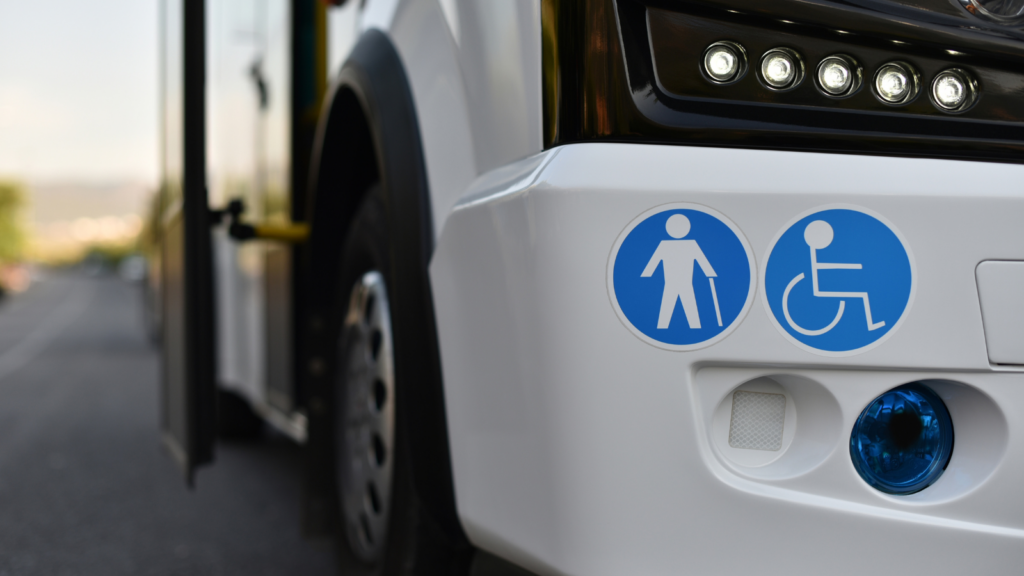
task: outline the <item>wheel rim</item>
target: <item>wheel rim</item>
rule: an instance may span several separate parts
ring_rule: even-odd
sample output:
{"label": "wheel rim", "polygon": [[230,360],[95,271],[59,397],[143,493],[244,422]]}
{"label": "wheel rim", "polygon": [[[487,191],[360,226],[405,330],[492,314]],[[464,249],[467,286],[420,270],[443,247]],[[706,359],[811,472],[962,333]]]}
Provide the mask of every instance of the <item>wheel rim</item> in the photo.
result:
{"label": "wheel rim", "polygon": [[390,506],[395,434],[394,411],[395,401],[393,343],[388,301],[383,276],[377,272],[367,272],[352,288],[342,330],[339,358],[341,362],[338,370],[336,443],[337,447],[336,470],[346,535],[352,550],[360,560],[371,564],[380,558],[386,541]]}

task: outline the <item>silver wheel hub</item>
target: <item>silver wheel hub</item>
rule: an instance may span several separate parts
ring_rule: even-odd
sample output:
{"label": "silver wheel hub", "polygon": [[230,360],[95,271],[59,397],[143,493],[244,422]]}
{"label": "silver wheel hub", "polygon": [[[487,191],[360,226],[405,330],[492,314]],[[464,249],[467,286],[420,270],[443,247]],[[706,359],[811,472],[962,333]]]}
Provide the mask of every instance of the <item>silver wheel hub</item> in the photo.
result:
{"label": "silver wheel hub", "polygon": [[373,563],[381,557],[386,541],[390,509],[395,435],[394,410],[395,403],[393,343],[388,301],[383,276],[377,272],[368,272],[353,286],[343,324],[340,345],[337,396],[336,443],[337,447],[336,470],[345,531],[352,551],[362,562]]}

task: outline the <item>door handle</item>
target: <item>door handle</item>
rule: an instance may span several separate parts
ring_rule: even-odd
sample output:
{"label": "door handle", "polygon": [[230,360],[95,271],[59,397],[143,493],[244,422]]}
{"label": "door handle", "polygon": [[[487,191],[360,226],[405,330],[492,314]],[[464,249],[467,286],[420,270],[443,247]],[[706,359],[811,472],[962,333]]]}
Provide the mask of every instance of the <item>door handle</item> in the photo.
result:
{"label": "door handle", "polygon": [[228,233],[231,238],[237,241],[264,240],[295,244],[305,243],[309,239],[310,227],[305,223],[293,223],[279,224],[261,223],[255,224],[242,221],[242,215],[245,210],[244,202],[240,199],[234,199],[228,203],[225,208],[211,211],[211,221],[215,224],[221,224],[226,216],[228,227]]}
{"label": "door handle", "polygon": [[247,224],[238,222],[232,224],[229,228],[229,234],[232,238],[242,241],[250,239],[258,239],[295,244],[300,244],[306,242],[309,236],[309,225],[304,223],[270,224]]}

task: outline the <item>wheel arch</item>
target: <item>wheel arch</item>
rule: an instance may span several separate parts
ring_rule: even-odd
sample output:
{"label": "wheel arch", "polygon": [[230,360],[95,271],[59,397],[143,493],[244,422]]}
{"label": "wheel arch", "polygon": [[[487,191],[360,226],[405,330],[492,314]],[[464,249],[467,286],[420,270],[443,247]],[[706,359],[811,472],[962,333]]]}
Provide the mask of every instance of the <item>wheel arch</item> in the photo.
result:
{"label": "wheel arch", "polygon": [[379,180],[392,240],[389,294],[395,319],[395,348],[409,361],[397,369],[396,377],[416,380],[398,399],[399,416],[415,429],[412,448],[416,494],[433,521],[456,543],[468,545],[456,511],[433,302],[427,268],[434,246],[431,205],[426,169],[412,89],[400,57],[389,37],[377,29],[364,32],[330,89],[318,129],[312,157],[306,219],[312,226],[306,259],[304,341],[300,370],[309,420],[303,501],[303,523],[306,534],[325,534],[333,530],[335,503],[331,461],[333,446],[331,417],[334,349],[332,317],[341,288],[335,274],[352,217],[370,186]]}

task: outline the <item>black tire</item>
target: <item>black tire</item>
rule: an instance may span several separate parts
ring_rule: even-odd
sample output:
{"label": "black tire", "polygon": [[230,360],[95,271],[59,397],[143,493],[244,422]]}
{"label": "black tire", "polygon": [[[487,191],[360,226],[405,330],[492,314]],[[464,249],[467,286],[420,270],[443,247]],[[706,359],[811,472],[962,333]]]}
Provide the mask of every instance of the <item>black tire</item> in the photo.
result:
{"label": "black tire", "polygon": [[252,408],[247,400],[235,392],[219,388],[217,409],[218,415],[218,435],[221,439],[237,441],[250,441],[263,437],[264,423],[262,419]]}
{"label": "black tire", "polygon": [[[401,399],[416,382],[409,378],[403,381],[399,378],[393,380],[395,398],[393,460],[391,464],[390,501],[386,515],[387,529],[383,549],[375,560],[367,561],[353,548],[350,530],[346,528],[345,504],[338,471],[344,443],[342,417],[347,385],[344,353],[338,353],[335,363],[333,448],[337,508],[336,545],[340,573],[346,576],[462,575],[468,571],[471,549],[465,544],[450,538],[433,519],[418,495],[414,481],[414,462],[410,440],[416,432],[408,413],[403,413]],[[383,279],[391,312],[391,327],[401,325],[401,318],[394,316],[403,309],[395,304],[396,293],[392,270],[392,240],[379,184],[368,191],[355,214],[342,251],[335,322],[339,352],[344,349],[343,315],[348,311],[351,290],[371,272],[379,272]],[[401,349],[395,349],[393,357],[396,374],[402,374],[403,355]]]}

